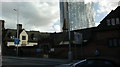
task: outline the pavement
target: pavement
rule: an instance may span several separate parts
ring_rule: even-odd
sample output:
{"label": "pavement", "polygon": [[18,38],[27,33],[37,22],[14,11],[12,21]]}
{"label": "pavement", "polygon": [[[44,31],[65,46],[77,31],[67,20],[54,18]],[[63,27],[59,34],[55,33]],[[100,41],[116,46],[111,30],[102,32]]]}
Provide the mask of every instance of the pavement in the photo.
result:
{"label": "pavement", "polygon": [[[18,63],[22,63],[19,65],[24,65],[25,64],[30,65],[28,64],[33,65],[41,65],[39,67],[70,67],[71,65],[72,64],[78,61],[76,60],[74,60],[70,62],[69,63],[68,59],[62,59],[48,58],[42,58],[28,57],[23,57],[9,56],[2,56],[3,59],[2,59],[4,62],[4,64],[13,64],[13,63],[17,65]],[[35,67],[33,66],[32,66],[30,67]],[[51,65],[52,66],[50,66],[50,65]],[[16,65],[16,67],[17,67],[17,66]],[[25,67],[26,67],[26,66],[25,65]]]}
{"label": "pavement", "polygon": [[54,67],[71,67],[71,64],[62,64],[60,65]]}
{"label": "pavement", "polygon": [[61,59],[49,58],[40,58],[28,57],[22,57],[10,56],[2,56],[2,58],[17,59],[24,60],[38,60],[43,61],[56,62],[65,63],[69,63],[68,59]]}

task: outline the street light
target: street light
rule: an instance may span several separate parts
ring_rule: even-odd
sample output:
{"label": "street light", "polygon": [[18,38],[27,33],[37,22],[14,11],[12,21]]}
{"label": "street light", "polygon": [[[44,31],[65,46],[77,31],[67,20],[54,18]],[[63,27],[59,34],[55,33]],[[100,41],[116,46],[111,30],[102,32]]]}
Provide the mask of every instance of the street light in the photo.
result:
{"label": "street light", "polygon": [[[19,22],[19,11],[17,9],[13,9],[15,12],[16,10],[17,15],[15,16],[17,16],[17,20],[16,24],[20,23]],[[16,40],[18,41],[19,39],[18,34],[19,36],[19,29],[17,25],[17,36]],[[18,43],[15,45],[17,45],[16,48],[17,46],[16,56],[18,56]]]}
{"label": "street light", "polygon": [[66,16],[68,24],[68,29],[69,41],[69,46],[68,57],[69,61],[72,61],[73,57],[72,56],[72,52],[71,41],[71,37],[70,28],[69,17],[68,6],[68,2],[66,2],[66,6],[67,10],[65,11],[67,11]]}

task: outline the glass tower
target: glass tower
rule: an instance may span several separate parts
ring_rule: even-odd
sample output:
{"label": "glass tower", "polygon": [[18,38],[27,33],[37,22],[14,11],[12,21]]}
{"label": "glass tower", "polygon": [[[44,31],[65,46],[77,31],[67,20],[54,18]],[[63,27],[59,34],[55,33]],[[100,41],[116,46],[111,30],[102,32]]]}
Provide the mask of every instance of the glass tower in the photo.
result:
{"label": "glass tower", "polygon": [[63,27],[64,19],[66,19],[68,24],[69,21],[70,26],[70,30],[74,30],[86,28],[93,27],[95,26],[94,17],[93,7],[93,3],[92,2],[90,3],[85,4],[84,2],[60,2],[60,17],[61,29],[61,31]]}

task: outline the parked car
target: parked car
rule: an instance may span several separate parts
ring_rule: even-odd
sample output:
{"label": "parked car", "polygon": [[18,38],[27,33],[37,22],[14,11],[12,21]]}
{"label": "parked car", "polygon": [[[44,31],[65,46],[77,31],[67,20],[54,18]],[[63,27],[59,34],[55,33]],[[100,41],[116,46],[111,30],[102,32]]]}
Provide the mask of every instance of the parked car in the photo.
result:
{"label": "parked car", "polygon": [[115,63],[113,61],[105,59],[84,59],[86,60],[82,60],[77,62],[73,64],[72,63],[72,67],[117,67]]}

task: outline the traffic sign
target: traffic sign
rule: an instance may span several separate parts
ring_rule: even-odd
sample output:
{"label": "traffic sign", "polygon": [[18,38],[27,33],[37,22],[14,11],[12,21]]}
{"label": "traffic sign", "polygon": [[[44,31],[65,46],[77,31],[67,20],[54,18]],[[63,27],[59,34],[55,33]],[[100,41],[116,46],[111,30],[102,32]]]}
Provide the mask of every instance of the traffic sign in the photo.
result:
{"label": "traffic sign", "polygon": [[15,45],[18,45],[20,41],[19,39],[15,39],[14,42]]}

